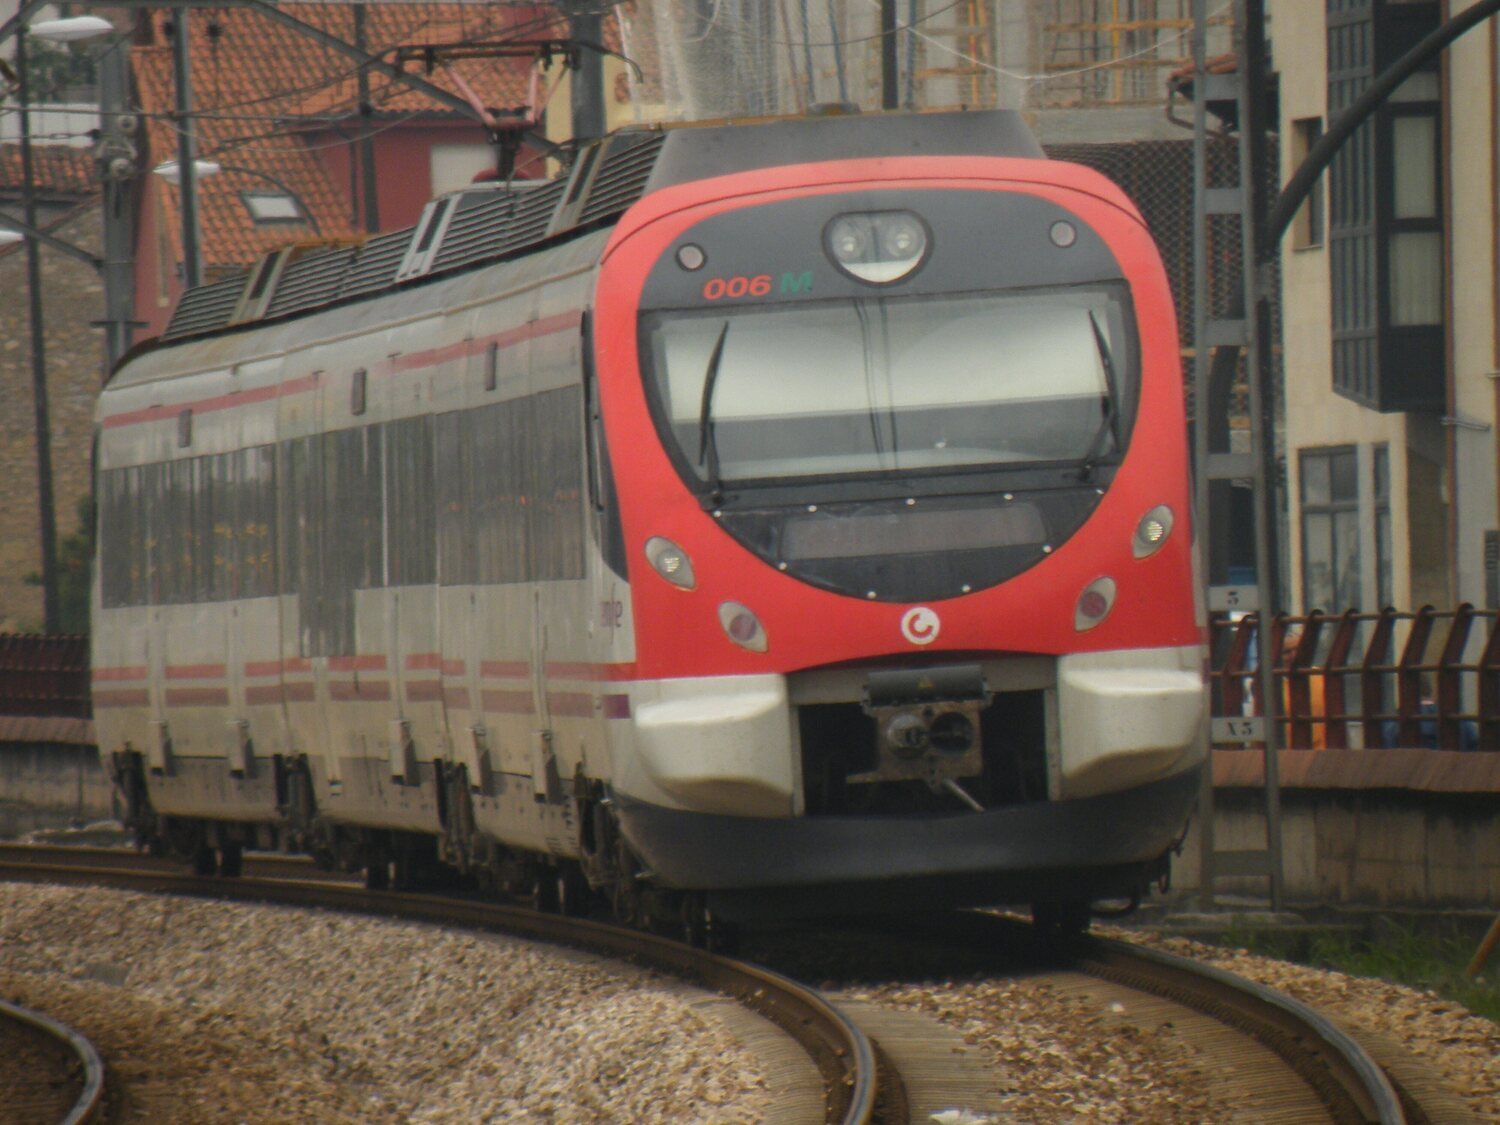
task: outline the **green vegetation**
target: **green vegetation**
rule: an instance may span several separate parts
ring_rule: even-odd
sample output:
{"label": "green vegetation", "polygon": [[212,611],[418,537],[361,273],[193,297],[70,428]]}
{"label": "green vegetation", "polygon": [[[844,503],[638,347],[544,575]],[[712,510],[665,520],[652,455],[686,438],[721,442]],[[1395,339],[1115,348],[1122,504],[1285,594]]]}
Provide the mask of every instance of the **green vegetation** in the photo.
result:
{"label": "green vegetation", "polygon": [[1472,920],[1380,916],[1374,918],[1360,930],[1342,927],[1293,934],[1261,931],[1226,934],[1223,941],[1256,953],[1363,977],[1378,978],[1435,994],[1461,1004],[1474,1013],[1500,1023],[1500,949],[1493,954],[1482,972],[1472,980],[1464,974],[1488,926]]}
{"label": "green vegetation", "polygon": [[66,98],[76,89],[91,87],[96,83],[96,65],[92,52],[32,39],[27,42],[26,55],[27,59],[28,97],[34,105]]}
{"label": "green vegetation", "polygon": [[[90,630],[90,581],[93,546],[94,514],[91,498],[85,497],[79,500],[77,511],[79,526],[74,532],[60,538],[57,547],[57,574],[60,630],[68,634],[87,634]],[[23,579],[28,585],[41,586],[42,580],[40,573],[31,572]]]}

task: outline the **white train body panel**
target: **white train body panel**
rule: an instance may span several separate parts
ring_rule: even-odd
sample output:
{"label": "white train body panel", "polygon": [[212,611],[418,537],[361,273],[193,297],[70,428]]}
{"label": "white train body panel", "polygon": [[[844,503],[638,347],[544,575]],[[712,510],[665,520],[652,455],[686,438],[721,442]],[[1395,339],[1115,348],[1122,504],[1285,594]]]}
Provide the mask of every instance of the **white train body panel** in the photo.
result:
{"label": "white train body panel", "polygon": [[[374,589],[349,576],[351,643],[341,655],[307,655],[320,647],[299,592],[98,610],[95,643],[97,722],[101,747],[138,749],[154,764],[153,807],[164,816],[274,821],[276,794],[264,787],[206,783],[247,751],[262,767],[277,756],[306,755],[317,783],[319,809],[334,821],[437,833],[438,810],[429,788],[391,784],[410,765],[445,760],[500,778],[495,795],[475,795],[475,825],[504,843],[571,853],[576,846],[562,804],[535,802],[532,789],[550,768],[555,782],[580,774],[607,782],[612,774],[608,742],[609,668],[634,659],[627,586],[599,558],[585,497],[577,498],[577,573],[563,580],[406,584],[385,571]],[[409,301],[390,295],[314,316],[141,354],[115,378],[101,405],[100,479],[116,470],[167,461],[185,473],[217,470],[220,458],[428,416],[449,416],[552,392],[583,395],[582,318],[589,305],[601,235],[426,287],[421,315],[405,315]],[[461,544],[479,557],[512,544]],[[378,566],[389,569],[400,549],[388,541]],[[363,371],[363,409],[355,414],[357,372]],[[283,542],[280,566],[299,567]],[[584,483],[588,467],[580,460],[571,471]],[[494,363],[495,387],[486,390],[486,368]],[[570,447],[582,459],[582,434]]]}

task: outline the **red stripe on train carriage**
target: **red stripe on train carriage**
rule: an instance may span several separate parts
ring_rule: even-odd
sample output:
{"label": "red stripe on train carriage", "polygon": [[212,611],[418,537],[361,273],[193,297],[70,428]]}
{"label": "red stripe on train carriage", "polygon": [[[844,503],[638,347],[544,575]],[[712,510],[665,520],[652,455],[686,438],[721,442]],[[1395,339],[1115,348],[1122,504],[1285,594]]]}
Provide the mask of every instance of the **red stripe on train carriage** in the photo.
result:
{"label": "red stripe on train carriage", "polygon": [[109,689],[95,690],[92,695],[94,709],[102,709],[136,707],[149,707],[149,695],[146,689]]}
{"label": "red stripe on train carriage", "polygon": [[315,389],[318,384],[318,374],[314,373],[269,386],[236,391],[203,399],[169,405],[156,405],[105,417],[99,424],[106,429],[155,421],[175,419],[186,409],[196,413],[205,413],[269,401],[285,395],[300,393]]}
{"label": "red stripe on train carriage", "polygon": [[534,713],[533,699],[530,692],[520,691],[507,691],[488,689],[481,692],[481,707],[483,711],[500,713],[529,715]]}
{"label": "red stripe on train carriage", "polygon": [[167,688],[164,695],[164,704],[168,708],[198,706],[227,706],[229,702],[229,694],[226,687],[192,687],[188,688]]}
{"label": "red stripe on train carriage", "polygon": [[169,680],[187,680],[222,679],[227,676],[227,665],[220,663],[207,663],[187,665],[168,665],[165,669],[165,678]]}
{"label": "red stripe on train carriage", "polygon": [[549,712],[554,716],[586,718],[592,717],[594,712],[593,699],[589,694],[568,692],[552,693],[547,694]]}
{"label": "red stripe on train carriage", "polygon": [[[205,413],[263,403],[281,397],[317,389],[322,372],[315,372],[275,384],[169,405],[155,405],[104,417],[100,423],[103,428],[110,429],[129,425],[176,419],[182,412]],[[388,373],[399,373],[421,369],[482,352],[492,343],[504,348],[533,339],[578,328],[582,322],[582,310],[575,310],[535,321],[498,333],[393,358]]]}
{"label": "red stripe on train carriage", "polygon": [[421,369],[484,353],[492,343],[503,349],[540,337],[577,328],[582,324],[582,310],[574,310],[544,318],[496,333],[395,357],[391,363],[391,372],[398,373]]}
{"label": "red stripe on train carriage", "polygon": [[342,702],[353,701],[389,701],[391,696],[389,681],[381,680],[355,681],[351,680],[329,680],[328,684],[329,700]]}
{"label": "red stripe on train carriage", "polygon": [[424,680],[405,683],[405,696],[408,702],[442,702],[444,697],[442,681],[438,680]]}
{"label": "red stripe on train carriage", "polygon": [[330,671],[346,672],[373,671],[387,671],[387,657],[381,653],[347,656],[329,656],[327,666]]}
{"label": "red stripe on train carriage", "polygon": [[627,719],[631,717],[630,699],[628,695],[622,694],[607,694],[603,696],[603,714],[605,718],[610,720]]}
{"label": "red stripe on train carriage", "polygon": [[96,683],[146,680],[149,675],[149,669],[145,666],[121,666],[117,667],[102,667],[93,669],[91,676],[92,681]]}

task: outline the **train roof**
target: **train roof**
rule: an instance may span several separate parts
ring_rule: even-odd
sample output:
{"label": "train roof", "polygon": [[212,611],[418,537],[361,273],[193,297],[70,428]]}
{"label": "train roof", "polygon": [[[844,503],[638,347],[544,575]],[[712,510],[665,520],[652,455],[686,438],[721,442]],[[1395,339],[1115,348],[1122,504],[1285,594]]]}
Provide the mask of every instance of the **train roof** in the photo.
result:
{"label": "train roof", "polygon": [[369,237],[359,244],[296,243],[265,255],[249,271],[196,287],[184,293],[159,343],[171,343],[346,303],[525,253],[551,242],[612,223],[642,196],[665,187],[726,174],[791,164],[886,155],[1006,156],[1042,159],[1045,155],[1018,113],[1013,111],[962,111],[937,113],[847,114],[622,129],[581,149],[570,168],[554,180],[473,185],[431,201],[413,226]]}

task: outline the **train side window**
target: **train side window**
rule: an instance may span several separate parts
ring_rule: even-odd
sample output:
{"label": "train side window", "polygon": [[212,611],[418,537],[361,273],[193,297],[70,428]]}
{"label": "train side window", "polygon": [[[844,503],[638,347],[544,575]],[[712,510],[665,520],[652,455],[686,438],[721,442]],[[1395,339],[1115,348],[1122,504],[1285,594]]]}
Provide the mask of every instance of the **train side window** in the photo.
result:
{"label": "train side window", "polygon": [[192,410],[188,408],[180,411],[177,417],[177,443],[179,447],[189,447],[192,442]]}
{"label": "train side window", "polygon": [[433,419],[426,414],[389,423],[384,428],[386,486],[385,490],[387,581],[390,586],[428,585],[436,581],[437,509],[434,494]]}
{"label": "train side window", "polygon": [[367,370],[362,368],[355,371],[352,378],[350,404],[351,413],[355,415],[363,415],[366,410],[367,401],[366,396]]}

